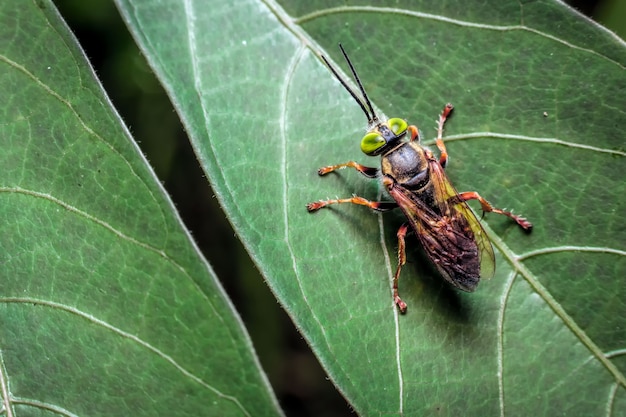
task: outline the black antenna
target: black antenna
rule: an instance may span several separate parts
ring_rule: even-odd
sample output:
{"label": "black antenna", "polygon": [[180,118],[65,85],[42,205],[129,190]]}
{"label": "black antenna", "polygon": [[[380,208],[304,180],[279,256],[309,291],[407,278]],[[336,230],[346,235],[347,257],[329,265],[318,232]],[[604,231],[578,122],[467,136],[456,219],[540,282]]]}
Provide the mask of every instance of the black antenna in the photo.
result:
{"label": "black antenna", "polygon": [[338,44],[356,80],[362,94],[366,101],[369,111],[363,102],[347,84],[343,78],[339,75],[337,71],[330,63],[324,55],[321,56],[328,67],[342,85],[359,105],[366,116],[370,124],[378,120],[378,119],[374,112],[368,97],[352,64],[341,44]]}
{"label": "black antenna", "polygon": [[355,79],[366,102],[370,110],[373,118],[369,121],[370,123],[378,120],[378,119],[374,112],[373,108],[366,92],[355,69],[343,47],[340,43],[339,46],[344,56],[344,57],[348,64]]}

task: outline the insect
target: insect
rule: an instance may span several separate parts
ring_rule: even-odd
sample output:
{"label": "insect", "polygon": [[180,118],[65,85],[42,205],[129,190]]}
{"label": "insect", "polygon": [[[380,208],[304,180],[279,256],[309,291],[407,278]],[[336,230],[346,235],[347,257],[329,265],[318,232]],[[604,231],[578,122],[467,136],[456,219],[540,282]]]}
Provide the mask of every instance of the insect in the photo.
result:
{"label": "insect", "polygon": [[362,205],[379,212],[384,212],[399,207],[403,212],[407,220],[397,231],[398,247],[398,264],[393,279],[393,300],[401,313],[405,313],[408,305],[399,297],[398,282],[402,268],[406,263],[405,238],[410,229],[416,234],[427,256],[447,282],[458,289],[473,293],[481,279],[491,278],[495,271],[495,258],[491,243],[480,223],[467,204],[467,200],[479,200],[483,213],[492,212],[509,217],[525,230],[530,231],[533,225],[523,217],[494,207],[476,192],[457,192],[444,172],[448,156],[442,137],[444,124],[453,110],[453,105],[447,104],[438,118],[436,145],[439,151],[439,158],[435,157],[432,151],[421,145],[418,128],[399,118],[382,119],[377,116],[354,67],[343,47],[339,46],[363,97],[361,99],[323,55],[322,58],[330,70],[361,108],[367,118],[368,128],[361,141],[361,149],[367,156],[381,156],[380,168],[368,167],[353,161],[319,168],[318,173],[320,177],[342,168],[353,168],[368,178],[379,178],[394,201],[371,201],[359,196],[349,198],[321,200],[307,204],[307,210],[312,213],[330,205],[348,203]]}

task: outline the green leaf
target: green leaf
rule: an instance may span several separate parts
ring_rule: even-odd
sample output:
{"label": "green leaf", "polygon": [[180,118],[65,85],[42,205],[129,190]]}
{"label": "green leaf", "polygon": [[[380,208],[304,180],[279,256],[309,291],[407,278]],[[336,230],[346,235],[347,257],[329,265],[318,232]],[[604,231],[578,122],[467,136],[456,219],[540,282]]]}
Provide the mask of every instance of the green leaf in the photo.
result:
{"label": "green leaf", "polygon": [[[625,260],[623,123],[626,109],[625,43],[558,2],[393,2],[393,6],[332,6],[330,2],[196,2],[117,0],[125,20],[178,108],[201,162],[231,222],[276,295],[321,360],[336,385],[361,415],[533,415],[626,413],[623,316],[626,311]],[[399,316],[391,299],[390,279],[395,268],[395,230],[403,220],[401,214],[376,216],[359,207],[340,206],[311,215],[304,204],[325,197],[358,195],[376,199],[380,187],[347,170],[319,179],[316,168],[353,159],[372,165],[379,163],[358,154],[365,121],[362,112],[317,58],[324,52],[345,69],[336,45],[340,41],[348,50],[374,103],[386,113],[420,125],[427,140],[434,137],[434,120],[447,100],[455,103],[456,113],[447,126],[450,177],[459,190],[475,189],[498,206],[513,207],[535,223],[534,233],[526,236],[505,218],[487,214],[488,229],[498,253],[496,278],[482,283],[475,294],[458,293],[446,287],[409,239],[409,260],[399,287],[410,308],[406,316]]]}
{"label": "green leaf", "polygon": [[76,42],[49,0],[36,2],[12,1],[0,3],[0,89],[4,101],[0,119],[0,199],[0,268],[0,382],[4,415],[88,415],[92,416],[219,415],[240,416],[281,415],[243,326],[212,272],[190,238],[168,198],[102,90]]}

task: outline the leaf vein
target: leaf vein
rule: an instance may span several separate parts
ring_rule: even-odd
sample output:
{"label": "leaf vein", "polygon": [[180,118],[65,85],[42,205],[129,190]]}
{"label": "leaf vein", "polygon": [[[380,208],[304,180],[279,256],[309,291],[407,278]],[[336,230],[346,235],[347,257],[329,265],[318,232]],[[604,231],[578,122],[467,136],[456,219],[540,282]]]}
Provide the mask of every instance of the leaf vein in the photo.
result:
{"label": "leaf vein", "polygon": [[[360,12],[395,14],[437,21],[452,24],[458,26],[503,32],[512,31],[526,31],[546,38],[570,48],[578,50],[595,55],[626,70],[626,66],[612,59],[593,50],[576,45],[558,37],[527,26],[523,24],[513,25],[491,25],[460,20],[438,15],[405,9],[373,6],[341,6],[319,10],[299,17],[294,19],[294,23],[300,24],[328,15],[343,13]],[[626,45],[626,42],[615,35],[612,35],[615,41]],[[610,35],[610,31],[603,29]]]}
{"label": "leaf vein", "polygon": [[521,260],[525,260],[535,256],[537,256],[555,253],[568,252],[581,252],[602,253],[613,254],[617,255],[626,256],[626,251],[621,250],[607,247],[600,247],[578,246],[558,246],[556,247],[549,247],[527,252],[527,253],[518,256],[517,259],[521,261]]}
{"label": "leaf vein", "polygon": [[606,409],[606,415],[607,417],[611,417],[613,414],[614,404],[616,399],[617,393],[618,387],[619,389],[619,385],[616,381],[611,387],[611,390],[609,391],[607,400]]}
{"label": "leaf vein", "polygon": [[[76,110],[70,101],[62,96],[47,85],[32,73],[25,67],[11,60],[5,56],[0,54],[0,59],[17,70],[22,72],[30,78],[45,91],[51,96],[67,107],[69,111],[73,114],[78,122],[88,134],[94,137],[122,160],[127,166],[130,172],[144,187],[154,202],[158,200],[151,190],[134,169],[130,161],[123,156],[113,145],[108,142],[98,133],[92,129]],[[163,224],[165,224],[165,215],[162,210],[158,210]],[[124,125],[120,123],[127,137],[131,136]]]}
{"label": "leaf vein", "polygon": [[108,223],[61,200],[48,194],[26,189],[19,187],[0,187],[0,192],[17,193],[26,195],[37,198],[42,198],[60,206],[70,212],[78,215],[102,227],[120,238],[149,251],[157,254],[173,265],[189,280],[208,303],[216,317],[223,323],[224,321],[205,292],[201,289],[183,266],[179,264],[163,250],[140,241],[116,229]]}
{"label": "leaf vein", "polygon": [[[399,391],[399,415],[403,415],[404,409],[403,395],[404,391],[404,380],[402,366],[399,314],[392,296],[390,297],[392,310],[394,315],[394,335],[396,347],[395,353],[395,357],[398,375]],[[380,243],[385,261],[385,265],[388,272],[388,280],[390,288],[390,294],[393,295],[393,282],[394,272],[393,272],[389,255],[389,250],[386,245],[384,227],[384,216],[379,213],[378,216]],[[379,188],[377,198],[379,202],[383,195],[381,186]]]}
{"label": "leaf vein", "polygon": [[217,396],[233,403],[247,416],[251,417],[251,415],[235,397],[222,393],[221,391],[209,384],[199,377],[193,374],[178,363],[172,357],[138,337],[78,309],[70,306],[50,301],[33,298],[23,297],[0,297],[0,302],[8,304],[35,304],[60,310],[75,315],[102,327],[122,337],[130,340],[156,354],[176,368],[179,372],[212,392]]}
{"label": "leaf vein", "polygon": [[13,411],[11,405],[11,400],[8,382],[7,372],[5,366],[4,360],[4,356],[0,349],[0,387],[2,395],[2,406],[0,412],[6,412],[7,417],[13,417]]}
{"label": "leaf vein", "polygon": [[[43,410],[52,412],[55,415],[59,415],[69,417],[81,417],[77,414],[71,413],[71,412],[63,408],[56,405],[35,400],[31,399],[18,398],[14,398],[12,402],[13,404],[17,404],[29,406]],[[7,414],[7,417],[13,416],[11,414]]]}
{"label": "leaf vein", "polygon": [[[508,134],[492,132],[476,132],[464,134],[447,136],[444,142],[449,142],[476,138],[499,139],[506,139],[524,141],[539,143],[544,143],[560,145],[575,148],[621,156],[626,156],[626,151],[623,151],[615,149],[609,149],[571,142],[567,142],[556,138],[547,138],[524,136],[525,135]],[[434,143],[434,141],[427,141],[428,144]]]}
{"label": "leaf vein", "polygon": [[499,395],[500,416],[504,417],[505,413],[504,400],[504,324],[506,308],[514,281],[517,275],[517,271],[512,271],[509,275],[500,301],[500,305],[497,322],[497,365],[498,367],[497,372]]}
{"label": "leaf vein", "polygon": [[[321,333],[325,345],[329,352],[335,359],[335,364],[343,373],[346,378],[352,383],[350,373],[345,370],[340,361],[336,360],[337,355],[333,348],[333,344],[329,341],[325,326],[322,323],[311,304],[302,285],[302,279],[299,272],[297,259],[292,246],[289,233],[290,229],[288,197],[289,193],[288,170],[289,159],[287,153],[287,140],[286,123],[288,110],[287,105],[290,87],[295,73],[304,56],[306,49],[306,45],[301,44],[294,54],[286,70],[284,81],[282,84],[280,97],[281,107],[279,111],[279,133],[281,141],[280,170],[280,175],[282,186],[283,227],[284,231],[283,240],[287,248],[298,289],[305,304]],[[312,340],[307,340],[313,346]],[[308,339],[307,335],[303,333],[304,337]]]}
{"label": "leaf vein", "polygon": [[578,325],[574,320],[552,296],[548,290],[544,287],[529,269],[525,266],[521,260],[504,242],[504,241],[485,224],[483,226],[492,242],[514,268],[529,284],[532,288],[547,304],[560,319],[601,364],[611,373],[617,382],[624,387],[626,387],[626,376],[605,356],[601,350],[591,339]]}

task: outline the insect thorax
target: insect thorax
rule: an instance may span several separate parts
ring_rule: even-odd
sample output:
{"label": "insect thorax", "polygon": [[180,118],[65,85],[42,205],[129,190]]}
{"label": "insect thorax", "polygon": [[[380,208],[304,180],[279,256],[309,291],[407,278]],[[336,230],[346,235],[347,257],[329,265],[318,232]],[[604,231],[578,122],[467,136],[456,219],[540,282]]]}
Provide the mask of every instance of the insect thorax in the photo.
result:
{"label": "insect thorax", "polygon": [[382,173],[391,177],[400,185],[409,189],[417,191],[425,187],[429,183],[428,160],[424,149],[418,143],[412,142],[403,142],[382,156],[381,165]]}

